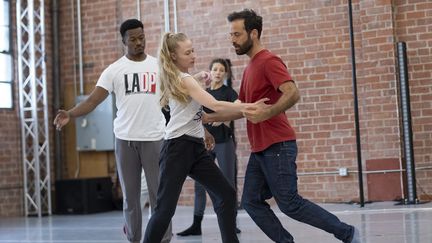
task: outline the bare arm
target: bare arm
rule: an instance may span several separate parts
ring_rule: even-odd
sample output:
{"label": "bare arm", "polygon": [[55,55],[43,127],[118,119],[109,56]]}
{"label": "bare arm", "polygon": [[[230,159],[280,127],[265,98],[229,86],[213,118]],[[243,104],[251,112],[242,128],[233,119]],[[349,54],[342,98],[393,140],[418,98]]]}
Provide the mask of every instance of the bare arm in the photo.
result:
{"label": "bare arm", "polygon": [[299,92],[294,82],[288,81],[279,86],[279,91],[282,92],[282,95],[276,103],[272,105],[265,109],[261,109],[260,107],[247,107],[243,114],[246,118],[252,122],[257,123],[269,119],[274,116],[284,112],[291,107],[296,104],[300,97]]}
{"label": "bare arm", "polygon": [[216,113],[220,112],[224,112],[240,113],[240,111],[248,106],[248,104],[236,103],[216,100],[214,97],[207,92],[198,84],[194,78],[190,77],[184,77],[183,80],[184,85],[189,95],[196,101],[202,105],[216,112]]}
{"label": "bare arm", "polygon": [[268,109],[268,115],[267,119],[268,119],[282,112],[284,112],[296,104],[300,98],[300,95],[298,90],[294,82],[288,81],[279,86],[279,91],[282,92],[282,95],[277,102]]}
{"label": "bare arm", "polygon": [[95,88],[89,96],[89,97],[71,109],[66,111],[67,110],[59,110],[53,122],[57,130],[61,130],[61,128],[67,124],[70,120],[70,118],[73,118],[88,114],[92,111],[109,95],[108,91],[100,87],[96,86]]}
{"label": "bare arm", "polygon": [[[203,117],[203,123],[226,122],[227,121],[229,121],[236,120],[244,117],[242,112],[215,112],[213,113],[205,113]],[[233,103],[241,103],[241,101],[239,100],[237,100]]]}

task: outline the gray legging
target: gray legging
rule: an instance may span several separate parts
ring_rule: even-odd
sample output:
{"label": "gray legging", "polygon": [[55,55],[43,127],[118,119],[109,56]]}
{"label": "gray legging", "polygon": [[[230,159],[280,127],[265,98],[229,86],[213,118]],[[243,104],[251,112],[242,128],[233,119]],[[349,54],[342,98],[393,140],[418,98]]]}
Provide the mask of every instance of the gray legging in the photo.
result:
{"label": "gray legging", "polygon": [[[235,188],[235,179],[236,161],[235,146],[233,141],[234,140],[230,139],[226,142],[222,143],[217,143],[214,148],[211,152],[212,157],[217,159],[219,167],[223,174],[226,178],[233,188]],[[195,181],[195,192],[194,211],[194,215],[199,216],[203,216],[205,211],[206,203],[206,192],[204,188],[200,183]]]}
{"label": "gray legging", "polygon": [[[141,191],[141,171],[144,170],[147,184],[151,208],[153,213],[156,203],[156,196],[158,188],[159,162],[160,152],[162,144],[162,140],[156,141],[128,141],[116,139],[115,147],[116,161],[119,178],[123,194],[123,212],[125,220],[126,232],[128,240],[132,242],[141,241],[142,233],[142,214],[140,201]],[[164,236],[163,242],[169,242],[172,236],[171,223]]]}

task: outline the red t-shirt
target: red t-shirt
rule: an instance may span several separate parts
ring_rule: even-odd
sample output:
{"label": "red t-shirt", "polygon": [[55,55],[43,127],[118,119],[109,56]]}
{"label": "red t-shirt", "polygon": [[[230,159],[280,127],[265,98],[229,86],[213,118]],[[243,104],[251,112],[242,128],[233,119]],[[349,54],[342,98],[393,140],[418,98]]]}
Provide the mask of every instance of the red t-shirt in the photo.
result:
{"label": "red t-shirt", "polygon": [[[239,100],[246,103],[252,103],[262,98],[269,98],[268,104],[272,104],[276,103],[282,94],[278,89],[280,85],[288,81],[293,81],[285,65],[281,59],[269,51],[264,49],[256,54],[250,61],[243,74],[239,95]],[[295,140],[295,132],[289,123],[286,114],[283,112],[265,121],[255,124],[247,121],[247,130],[252,152],[258,152],[264,150],[273,144],[284,141]]]}

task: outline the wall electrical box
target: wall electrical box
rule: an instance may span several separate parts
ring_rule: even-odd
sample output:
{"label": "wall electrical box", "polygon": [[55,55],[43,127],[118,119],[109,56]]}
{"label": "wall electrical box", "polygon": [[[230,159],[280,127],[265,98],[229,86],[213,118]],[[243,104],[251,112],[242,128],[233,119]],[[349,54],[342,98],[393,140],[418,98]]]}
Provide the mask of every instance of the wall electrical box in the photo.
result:
{"label": "wall electrical box", "polygon": [[[114,143],[113,122],[115,115],[115,103],[113,94],[109,96],[91,112],[84,116],[78,117],[75,121],[76,130],[77,150],[80,151],[110,151],[114,150]],[[89,96],[79,96],[75,99],[77,104],[86,99]]]}

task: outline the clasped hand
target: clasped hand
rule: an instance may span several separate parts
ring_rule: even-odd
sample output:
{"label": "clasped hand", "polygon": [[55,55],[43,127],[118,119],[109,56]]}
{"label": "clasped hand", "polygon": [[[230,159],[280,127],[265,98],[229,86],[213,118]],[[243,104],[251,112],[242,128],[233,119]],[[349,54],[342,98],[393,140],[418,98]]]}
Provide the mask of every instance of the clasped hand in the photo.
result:
{"label": "clasped hand", "polygon": [[265,103],[265,102],[269,100],[268,98],[263,98],[251,104],[242,110],[243,115],[246,119],[255,124],[266,120],[270,118],[270,109],[268,109],[272,106]]}

